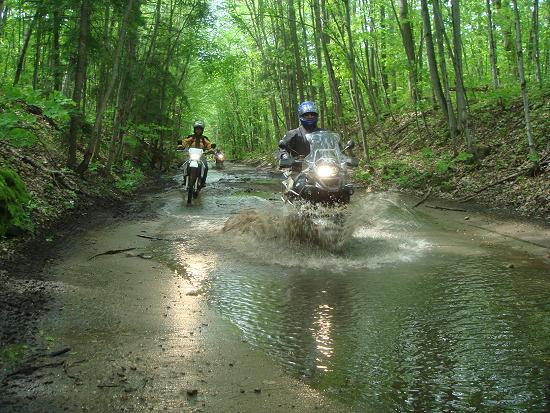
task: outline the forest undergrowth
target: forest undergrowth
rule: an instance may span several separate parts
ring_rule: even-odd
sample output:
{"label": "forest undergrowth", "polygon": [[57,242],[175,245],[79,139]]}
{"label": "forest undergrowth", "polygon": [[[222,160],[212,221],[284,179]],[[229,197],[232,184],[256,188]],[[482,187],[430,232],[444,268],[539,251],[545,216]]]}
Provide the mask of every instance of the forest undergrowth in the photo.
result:
{"label": "forest undergrowth", "polygon": [[446,130],[444,121],[438,112],[388,117],[385,122],[374,126],[371,134],[372,144],[373,174],[364,168],[356,172],[355,177],[377,189],[385,189],[389,186],[401,190],[413,192],[420,196],[431,196],[466,203],[475,204],[490,211],[543,220],[550,223],[550,182],[549,178],[550,146],[550,93],[545,93],[533,99],[530,106],[532,126],[539,156],[537,169],[532,166],[534,160],[530,159],[521,99],[500,100],[495,103],[480,105],[472,104],[469,119],[469,128],[478,151],[475,155],[468,152],[462,139],[451,141]]}

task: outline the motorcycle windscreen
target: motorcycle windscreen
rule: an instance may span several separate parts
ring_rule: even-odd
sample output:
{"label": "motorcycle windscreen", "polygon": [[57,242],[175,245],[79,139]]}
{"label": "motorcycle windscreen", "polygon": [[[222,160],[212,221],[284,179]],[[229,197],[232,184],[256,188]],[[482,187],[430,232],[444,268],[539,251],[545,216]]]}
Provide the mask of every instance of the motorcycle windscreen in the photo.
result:
{"label": "motorcycle windscreen", "polygon": [[345,162],[345,158],[340,149],[340,137],[337,133],[329,131],[319,131],[311,133],[305,135],[310,145],[310,152],[305,159],[309,164],[315,164],[320,161],[334,162],[338,164]]}

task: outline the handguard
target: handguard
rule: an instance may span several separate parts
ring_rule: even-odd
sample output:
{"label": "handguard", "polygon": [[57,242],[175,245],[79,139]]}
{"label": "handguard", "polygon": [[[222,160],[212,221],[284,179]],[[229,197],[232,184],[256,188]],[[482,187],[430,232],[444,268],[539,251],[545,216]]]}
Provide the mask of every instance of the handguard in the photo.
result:
{"label": "handguard", "polygon": [[279,160],[279,168],[282,169],[286,168],[290,168],[293,166],[294,162],[294,158],[290,157],[282,159]]}

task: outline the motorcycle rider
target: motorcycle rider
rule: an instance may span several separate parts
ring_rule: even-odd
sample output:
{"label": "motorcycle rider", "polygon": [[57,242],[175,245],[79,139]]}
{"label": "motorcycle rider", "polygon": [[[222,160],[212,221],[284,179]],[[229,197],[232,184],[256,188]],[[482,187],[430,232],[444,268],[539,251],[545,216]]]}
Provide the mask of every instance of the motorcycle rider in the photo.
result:
{"label": "motorcycle rider", "polygon": [[[199,120],[194,123],[193,128],[194,133],[182,139],[178,143],[178,148],[184,149],[189,147],[202,149],[206,151],[215,148],[215,145],[212,144],[207,137],[203,135],[204,129],[204,122]],[[204,173],[201,182],[201,187],[204,187],[206,184],[206,180],[208,172],[208,164],[205,158],[203,160],[204,169]]]}
{"label": "motorcycle rider", "polygon": [[304,101],[299,105],[298,114],[300,125],[298,128],[287,131],[282,140],[284,148],[280,148],[279,159],[286,159],[290,157],[295,157],[300,156],[304,157],[308,155],[310,151],[310,147],[309,143],[305,137],[306,134],[322,130],[317,127],[318,117],[318,112],[316,104],[311,101]]}

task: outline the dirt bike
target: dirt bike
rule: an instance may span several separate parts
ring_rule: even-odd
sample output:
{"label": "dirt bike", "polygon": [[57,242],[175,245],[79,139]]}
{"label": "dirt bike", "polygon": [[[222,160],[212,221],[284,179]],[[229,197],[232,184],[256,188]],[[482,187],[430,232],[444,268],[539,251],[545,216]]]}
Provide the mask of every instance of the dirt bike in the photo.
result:
{"label": "dirt bike", "polygon": [[[184,173],[183,178],[183,185],[185,186],[187,194],[187,204],[192,204],[192,199],[196,199],[199,195],[206,170],[207,165],[206,164],[205,152],[199,148],[188,148],[188,160],[183,165],[183,169]],[[212,144],[213,149],[216,144]]]}
{"label": "dirt bike", "polygon": [[223,152],[221,151],[217,151],[214,153],[215,165],[217,169],[223,169],[224,165],[224,159],[225,157]]}

